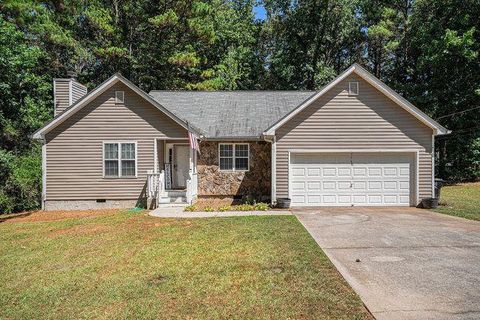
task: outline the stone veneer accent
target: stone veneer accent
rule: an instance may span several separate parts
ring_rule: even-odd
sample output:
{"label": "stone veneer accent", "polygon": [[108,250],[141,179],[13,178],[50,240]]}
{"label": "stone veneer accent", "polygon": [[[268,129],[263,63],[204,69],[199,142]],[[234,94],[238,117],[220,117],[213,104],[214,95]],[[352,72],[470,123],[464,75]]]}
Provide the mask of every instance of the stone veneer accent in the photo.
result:
{"label": "stone veneer accent", "polygon": [[[224,141],[220,142],[202,141],[200,144],[201,153],[197,160],[198,182],[198,188],[199,196],[231,197],[238,196],[249,196],[265,198],[270,198],[271,174],[271,144],[264,141],[252,142],[232,142]],[[219,162],[218,143],[249,143],[250,153],[249,163],[250,163],[249,171],[219,171]]]}

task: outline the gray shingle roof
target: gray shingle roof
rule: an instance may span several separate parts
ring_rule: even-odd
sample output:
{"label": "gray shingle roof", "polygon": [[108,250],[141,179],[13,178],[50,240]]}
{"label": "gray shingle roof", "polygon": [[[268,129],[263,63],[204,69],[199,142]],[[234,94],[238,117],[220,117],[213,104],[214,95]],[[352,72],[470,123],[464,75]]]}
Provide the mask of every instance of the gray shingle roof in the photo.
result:
{"label": "gray shingle roof", "polygon": [[315,93],[314,91],[211,91],[158,91],[154,90],[149,93],[154,99],[177,116],[191,124],[192,126],[201,130],[206,138],[223,138],[258,137],[268,128]]}

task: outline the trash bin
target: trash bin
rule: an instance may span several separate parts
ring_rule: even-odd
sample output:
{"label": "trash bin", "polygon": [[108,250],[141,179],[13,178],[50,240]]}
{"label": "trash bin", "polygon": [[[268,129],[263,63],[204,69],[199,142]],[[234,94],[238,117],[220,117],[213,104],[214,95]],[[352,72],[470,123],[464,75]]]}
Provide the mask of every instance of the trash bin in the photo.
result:
{"label": "trash bin", "polygon": [[446,181],[442,179],[436,178],[435,181],[435,198],[440,199],[440,195],[441,189],[445,183]]}
{"label": "trash bin", "polygon": [[279,208],[283,208],[287,209],[290,208],[291,199],[287,198],[278,198],[277,201],[277,205]]}
{"label": "trash bin", "polygon": [[424,198],[426,199],[422,199],[421,204],[422,204],[422,208],[427,209],[433,209],[438,207],[438,198]]}

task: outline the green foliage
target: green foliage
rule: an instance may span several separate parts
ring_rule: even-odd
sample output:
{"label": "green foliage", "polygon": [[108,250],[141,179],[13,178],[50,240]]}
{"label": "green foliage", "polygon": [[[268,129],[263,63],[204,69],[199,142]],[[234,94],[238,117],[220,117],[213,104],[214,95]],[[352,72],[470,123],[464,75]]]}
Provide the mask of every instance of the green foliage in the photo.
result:
{"label": "green foliage", "polygon": [[149,22],[153,25],[157,27],[161,27],[174,26],[178,23],[179,19],[179,18],[176,13],[171,9],[169,9],[164,13],[148,19]]}
{"label": "green foliage", "polygon": [[19,157],[14,156],[11,152],[0,150],[0,170],[2,173],[2,188],[0,191],[0,213],[9,213],[35,209],[37,208],[41,198],[41,191],[39,187],[42,181],[41,162],[41,153],[39,148],[34,148],[33,153],[24,155]]}
{"label": "green foliage", "polygon": [[193,212],[198,210],[196,206],[192,204],[193,205],[186,206],[184,209],[184,211],[189,212]]}
{"label": "green foliage", "polygon": [[266,211],[270,209],[270,208],[269,204],[260,202],[260,203],[255,204],[254,209],[254,210],[261,211]]}
{"label": "green foliage", "polygon": [[205,212],[213,212],[216,210],[212,207],[208,206],[207,205],[204,209]]}
{"label": "green foliage", "polygon": [[252,204],[240,204],[242,205],[238,205],[232,206],[233,211],[251,211],[255,210],[255,206]]}
{"label": "green foliage", "polygon": [[219,213],[220,212],[232,211],[232,206],[228,205],[224,205],[226,206],[223,206],[219,208],[218,209]]}

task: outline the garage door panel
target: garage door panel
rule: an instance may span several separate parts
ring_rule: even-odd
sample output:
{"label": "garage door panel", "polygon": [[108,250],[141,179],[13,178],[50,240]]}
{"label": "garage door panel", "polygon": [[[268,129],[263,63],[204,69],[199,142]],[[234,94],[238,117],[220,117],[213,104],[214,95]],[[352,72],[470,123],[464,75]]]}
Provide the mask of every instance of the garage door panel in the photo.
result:
{"label": "garage door panel", "polygon": [[293,168],[292,173],[293,177],[304,177],[305,175],[305,169],[303,168]]}
{"label": "garage door panel", "polygon": [[306,191],[305,188],[305,182],[300,182],[294,181],[296,182],[292,182],[292,189],[294,192],[297,191]]}
{"label": "garage door panel", "polygon": [[412,183],[410,178],[414,175],[411,156],[403,154],[394,155],[390,154],[373,154],[327,154],[291,155],[291,189],[292,205],[304,206],[308,205],[312,206],[333,205],[339,206],[362,205],[410,205]]}
{"label": "garage door panel", "polygon": [[351,189],[351,182],[349,181],[337,181],[337,190],[341,191],[342,190],[347,190],[347,191]]}
{"label": "garage door panel", "polygon": [[400,172],[399,175],[401,176],[408,177],[410,175],[410,171],[408,167],[409,166],[405,166],[400,168]]}
{"label": "garage door panel", "polygon": [[338,176],[341,177],[350,177],[352,175],[351,168],[349,167],[338,167]]}
{"label": "garage door panel", "polygon": [[363,166],[361,167],[354,167],[353,170],[353,176],[356,177],[363,177],[367,176],[367,167],[363,167]]}
{"label": "garage door panel", "polygon": [[321,182],[319,181],[317,182],[308,182],[307,187],[308,185],[308,191],[314,192],[316,191],[320,191],[321,189]]}
{"label": "garage door panel", "polygon": [[353,181],[353,187],[351,187],[355,190],[367,190],[367,181]]}
{"label": "garage door panel", "polygon": [[325,177],[335,177],[337,174],[336,168],[334,167],[324,167],[322,171],[322,176]]}
{"label": "garage door panel", "polygon": [[323,190],[336,190],[336,181],[324,181],[323,184]]}
{"label": "garage door panel", "polygon": [[397,196],[395,195],[384,195],[384,203],[387,204],[396,204],[397,202]]}
{"label": "garage door panel", "polygon": [[400,181],[400,183],[399,187],[401,190],[408,191],[410,187],[410,183],[407,179],[407,181]]}
{"label": "garage door panel", "polygon": [[384,190],[396,190],[398,189],[397,184],[397,182],[395,181],[384,181],[383,186],[384,184]]}
{"label": "garage door panel", "polygon": [[372,194],[367,196],[368,198],[368,203],[372,205],[381,205],[383,200],[381,194]]}
{"label": "garage door panel", "polygon": [[338,202],[339,204],[350,205],[352,202],[352,197],[349,195],[338,195]]}
{"label": "garage door panel", "polygon": [[382,176],[382,168],[373,167],[369,167],[371,168],[368,168],[368,176],[375,177],[375,176],[380,177]]}
{"label": "garage door panel", "polygon": [[307,175],[310,177],[316,177],[320,176],[320,168],[307,168]]}

